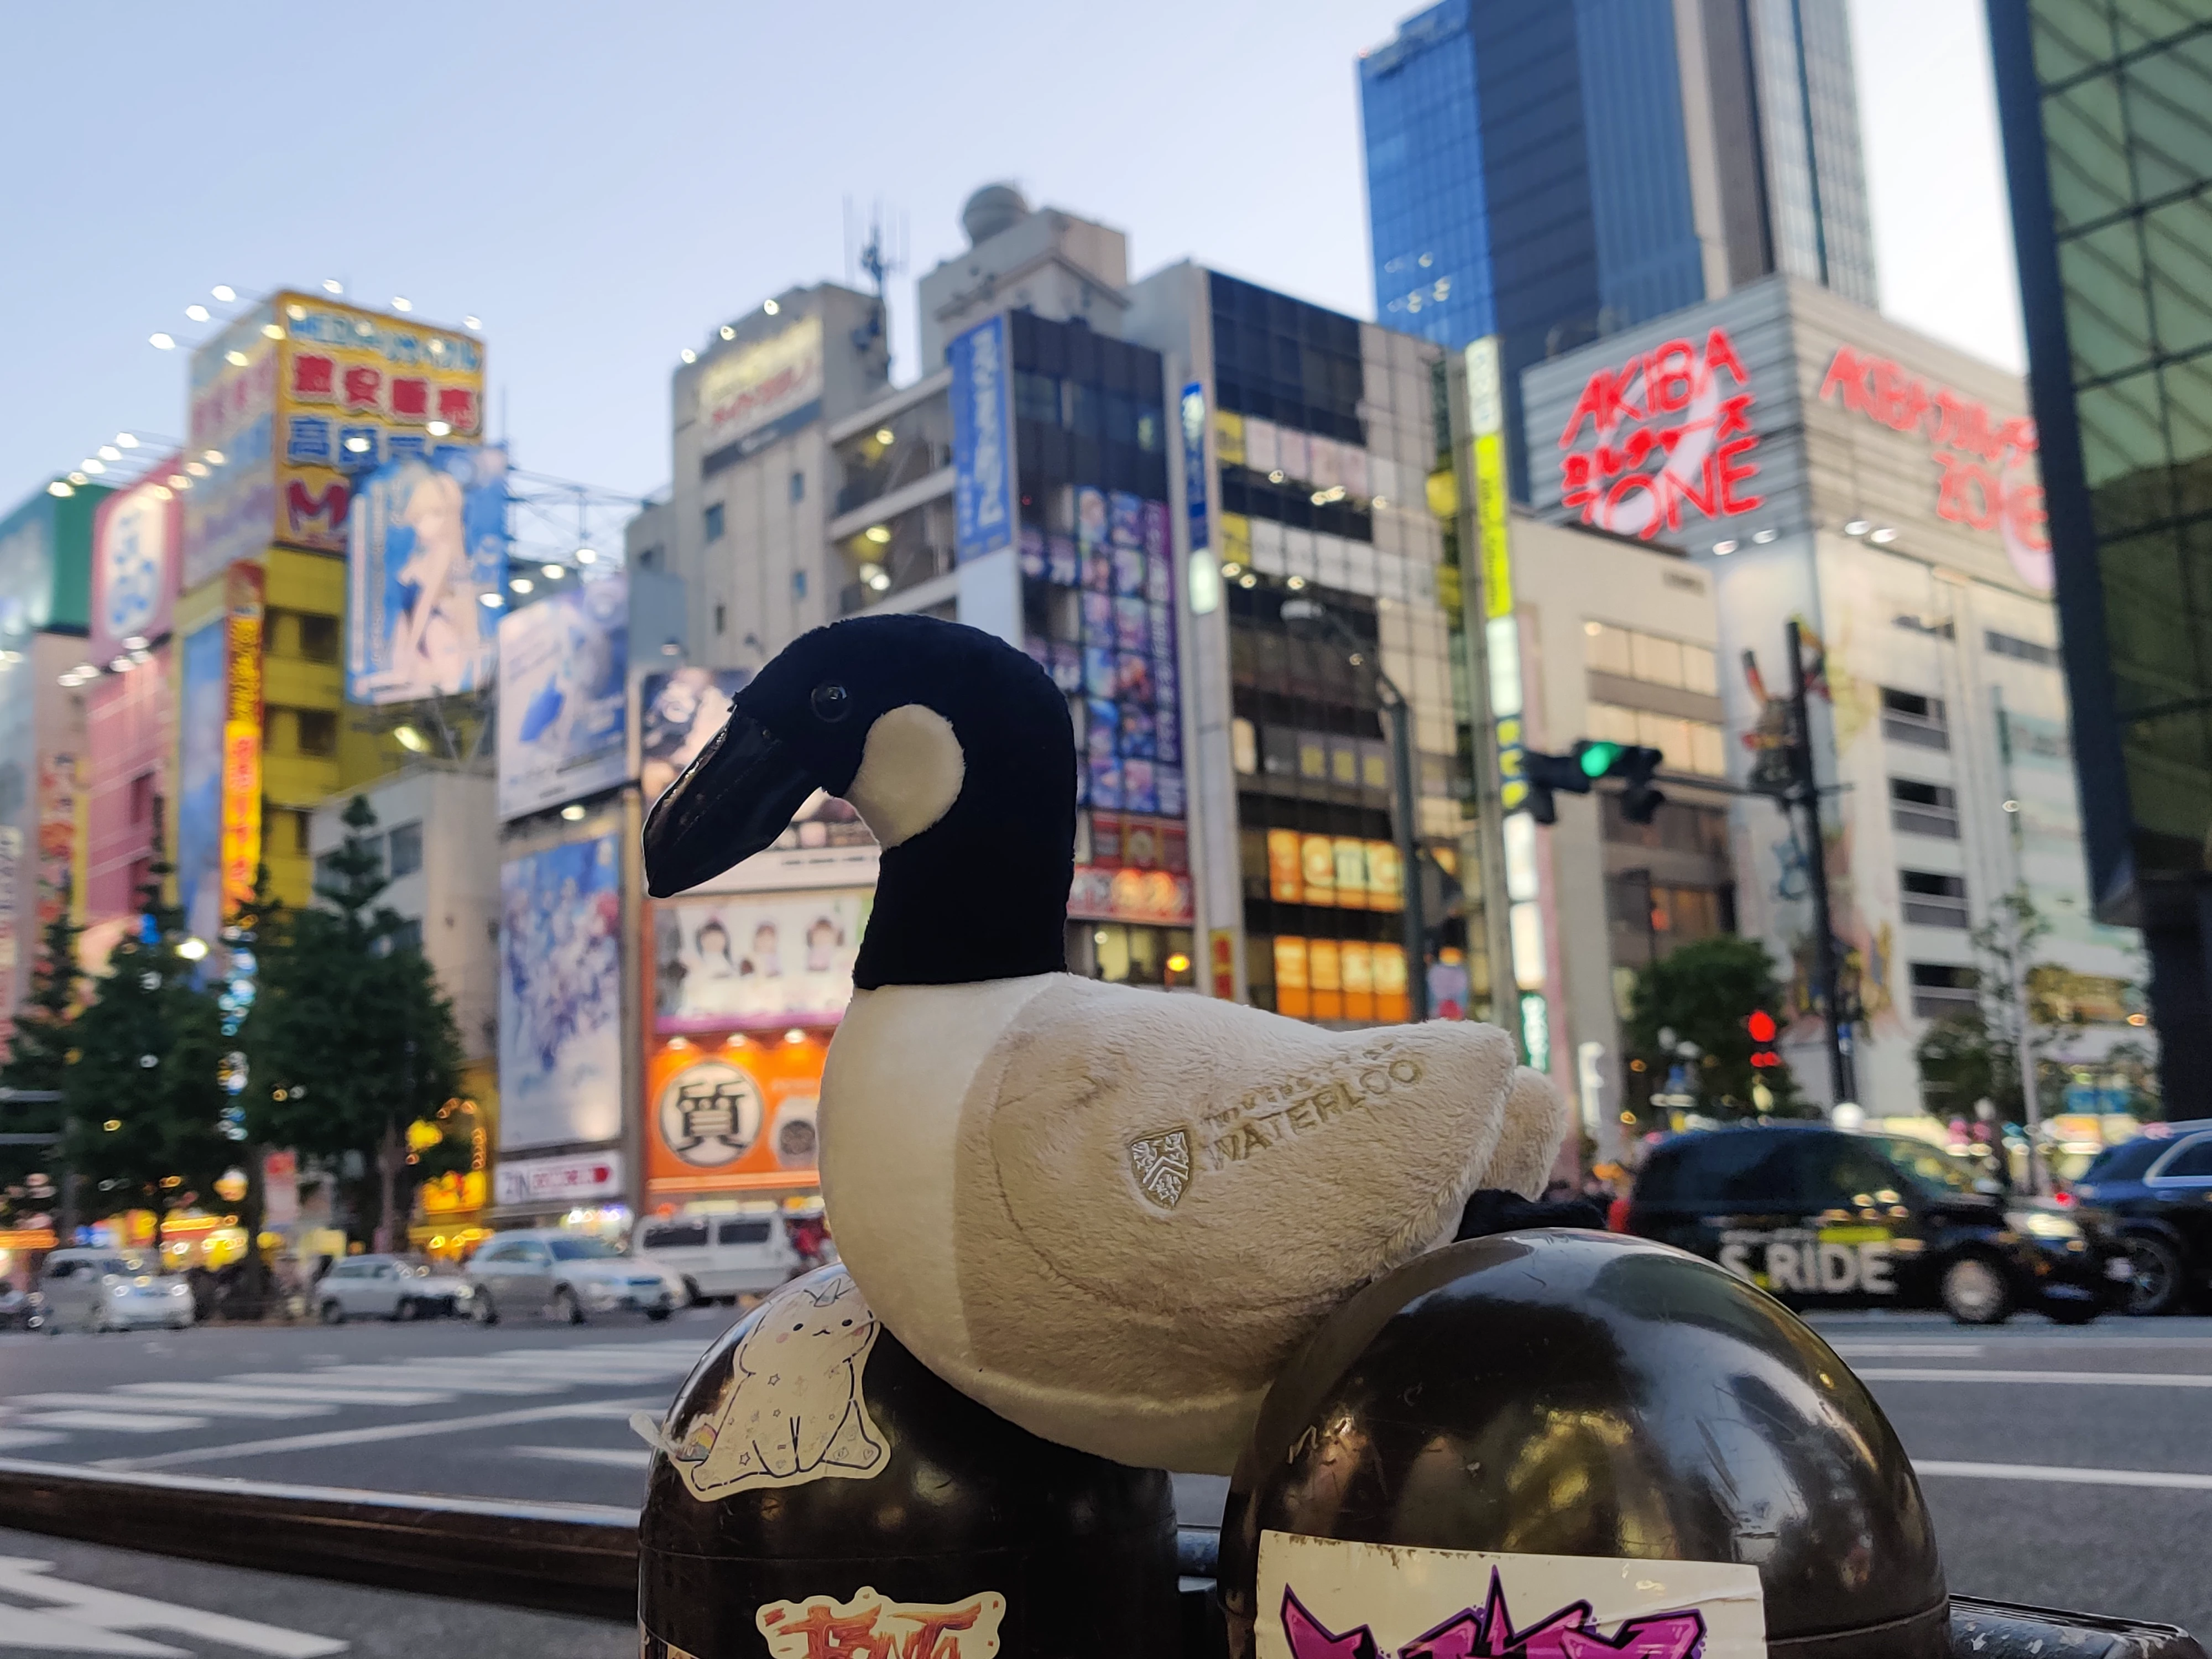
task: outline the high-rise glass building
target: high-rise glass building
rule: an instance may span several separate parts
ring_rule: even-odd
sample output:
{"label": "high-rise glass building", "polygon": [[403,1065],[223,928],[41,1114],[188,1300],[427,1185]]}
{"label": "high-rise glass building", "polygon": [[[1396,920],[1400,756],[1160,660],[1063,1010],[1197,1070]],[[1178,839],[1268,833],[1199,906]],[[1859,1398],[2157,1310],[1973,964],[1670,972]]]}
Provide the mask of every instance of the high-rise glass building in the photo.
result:
{"label": "high-rise glass building", "polygon": [[1519,446],[1518,374],[1527,365],[1781,270],[1870,305],[1876,297],[1845,0],[1566,0],[1540,6],[1513,0],[1440,0],[1360,60],[1377,317],[1385,325],[1455,348],[1487,333],[1502,336],[1516,495],[1527,498],[1527,466]]}
{"label": "high-rise glass building", "polygon": [[2212,1115],[2212,20],[2199,0],[1987,0],[2067,671],[2091,890],[2101,918],[2141,927],[2150,960],[2150,994],[2169,1115]]}

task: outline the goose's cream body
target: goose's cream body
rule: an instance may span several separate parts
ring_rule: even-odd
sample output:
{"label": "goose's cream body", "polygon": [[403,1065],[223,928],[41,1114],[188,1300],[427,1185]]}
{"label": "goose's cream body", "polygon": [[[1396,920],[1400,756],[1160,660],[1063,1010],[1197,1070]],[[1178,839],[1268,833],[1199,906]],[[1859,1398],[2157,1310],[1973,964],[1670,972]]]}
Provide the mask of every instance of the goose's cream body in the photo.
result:
{"label": "goose's cream body", "polygon": [[945,987],[889,987],[858,993],[831,1047],[820,1103],[824,1196],[842,1255],[885,1322],[940,1376],[1032,1432],[1127,1462],[1225,1474],[1249,1433],[1263,1392],[1288,1354],[1350,1291],[1450,1237],[1469,1192],[1510,1182],[1529,1196],[1540,1188],[1561,1132],[1558,1097],[1532,1073],[1516,1075],[1511,1041],[1494,1027],[1448,1023],[1336,1034],[1228,1002],[1115,987],[1060,974]]}

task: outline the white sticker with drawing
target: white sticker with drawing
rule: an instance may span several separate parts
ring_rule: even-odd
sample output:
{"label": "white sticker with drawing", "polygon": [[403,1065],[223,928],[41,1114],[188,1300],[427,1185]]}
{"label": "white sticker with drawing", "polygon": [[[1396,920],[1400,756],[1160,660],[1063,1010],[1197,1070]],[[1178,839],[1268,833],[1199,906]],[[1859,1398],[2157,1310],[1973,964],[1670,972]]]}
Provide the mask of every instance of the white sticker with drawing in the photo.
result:
{"label": "white sticker with drawing", "polygon": [[665,1430],[640,1415],[632,1424],[669,1458],[694,1498],[712,1501],[749,1489],[788,1486],[830,1478],[867,1479],[880,1472],[890,1460],[888,1443],[868,1416],[861,1387],[866,1359],[881,1328],[848,1273],[841,1270],[794,1282],[764,1304],[733,1352],[730,1373],[712,1404],[682,1426]]}

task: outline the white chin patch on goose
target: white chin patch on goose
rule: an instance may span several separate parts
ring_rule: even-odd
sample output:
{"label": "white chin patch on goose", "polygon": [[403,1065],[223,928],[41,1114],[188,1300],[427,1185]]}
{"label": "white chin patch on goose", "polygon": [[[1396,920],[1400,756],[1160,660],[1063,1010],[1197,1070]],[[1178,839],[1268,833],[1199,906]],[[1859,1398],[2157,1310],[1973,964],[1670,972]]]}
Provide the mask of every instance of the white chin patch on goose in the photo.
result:
{"label": "white chin patch on goose", "polygon": [[845,794],[883,848],[892,848],[939,822],[958,797],[964,780],[964,753],[948,720],[926,705],[909,703],[891,709],[874,720],[865,740],[862,762]]}

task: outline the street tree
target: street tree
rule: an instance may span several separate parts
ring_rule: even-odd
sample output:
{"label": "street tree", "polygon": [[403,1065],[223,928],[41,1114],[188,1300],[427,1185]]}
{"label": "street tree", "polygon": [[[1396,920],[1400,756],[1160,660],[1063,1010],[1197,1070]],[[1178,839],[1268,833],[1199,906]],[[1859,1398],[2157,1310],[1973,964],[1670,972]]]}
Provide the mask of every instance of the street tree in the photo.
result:
{"label": "street tree", "polygon": [[215,1184],[239,1155],[223,1119],[231,1097],[224,1085],[228,1048],[214,993],[204,982],[204,944],[189,939],[180,910],[163,900],[159,886],[168,867],[157,863],[142,895],[139,924],[118,942],[88,1002],[72,1025],[76,1056],[64,1065],[63,1088],[70,1167],[99,1214],[139,1207],[153,1212],[157,1249],[170,1214],[198,1200],[213,1201]]}
{"label": "street tree", "polygon": [[462,1051],[451,1007],[405,921],[380,900],[388,884],[373,834],[377,820],[366,799],[356,796],[343,813],[348,836],[319,870],[313,905],[298,909],[270,903],[257,919],[257,991],[240,1033],[251,1078],[246,1124],[257,1144],[287,1146],[342,1169],[352,1153],[374,1173],[374,1248],[390,1249],[401,1234],[420,1163],[410,1165],[407,1127],[430,1116],[457,1091]]}
{"label": "street tree", "polygon": [[1762,1046],[1753,1037],[1752,1016],[1761,1012],[1779,1020],[1786,1005],[1772,958],[1760,942],[1723,934],[1686,944],[1638,970],[1623,1035],[1632,1069],[1661,1089],[1679,1067],[1698,1109],[1717,1117],[1745,1117],[1759,1112],[1758,1090],[1762,1085],[1768,1097],[1765,1110],[1790,1116],[1808,1109],[1787,1064],[1754,1067],[1751,1058]]}
{"label": "street tree", "polygon": [[[76,956],[79,929],[64,904],[45,927],[27,998],[18,1009],[5,1060],[0,1063],[0,1089],[37,1094],[60,1092],[73,1036],[70,1027],[79,999],[82,978]],[[33,1215],[51,1213],[57,1205],[68,1208],[58,1188],[65,1165],[58,1146],[0,1146],[0,1224],[19,1224]],[[0,1102],[0,1133],[59,1133],[64,1120],[59,1102]]]}

